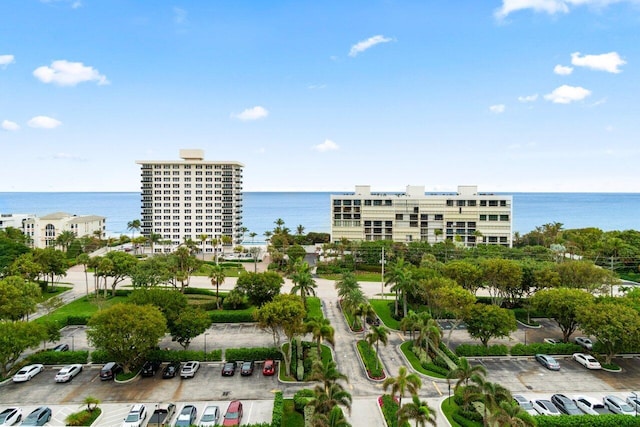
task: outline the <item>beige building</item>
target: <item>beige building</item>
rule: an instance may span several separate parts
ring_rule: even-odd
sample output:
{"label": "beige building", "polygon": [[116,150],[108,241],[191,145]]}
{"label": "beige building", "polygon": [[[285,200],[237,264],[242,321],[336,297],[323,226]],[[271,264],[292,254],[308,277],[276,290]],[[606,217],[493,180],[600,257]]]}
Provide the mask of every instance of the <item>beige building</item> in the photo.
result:
{"label": "beige building", "polygon": [[106,226],[106,221],[105,217],[93,215],[79,216],[63,212],[58,212],[39,217],[35,216],[24,220],[22,229],[23,233],[31,239],[32,246],[36,248],[43,248],[55,246],[55,241],[62,232],[69,231],[74,233],[76,237],[91,236],[95,236],[104,237]]}
{"label": "beige building", "polygon": [[344,238],[355,241],[391,240],[398,242],[424,241],[432,244],[448,239],[470,246],[481,244],[494,244],[512,247],[512,196],[477,192],[477,186],[459,186],[457,193],[425,194],[424,186],[407,186],[406,193],[373,193],[369,186],[357,186],[354,193],[331,196],[331,240],[336,242]]}
{"label": "beige building", "polygon": [[204,161],[204,151],[195,149],[181,149],[180,154],[181,160],[164,161],[152,160],[136,161],[141,167],[142,236],[159,235],[163,244],[154,245],[155,252],[169,252],[174,250],[187,239],[193,239],[201,247],[200,235],[208,235],[204,248],[205,253],[213,253],[215,248],[211,243],[212,238],[219,239],[223,236],[230,236],[235,244],[239,244],[243,238],[242,227],[243,197],[242,190],[244,164],[234,161]]}

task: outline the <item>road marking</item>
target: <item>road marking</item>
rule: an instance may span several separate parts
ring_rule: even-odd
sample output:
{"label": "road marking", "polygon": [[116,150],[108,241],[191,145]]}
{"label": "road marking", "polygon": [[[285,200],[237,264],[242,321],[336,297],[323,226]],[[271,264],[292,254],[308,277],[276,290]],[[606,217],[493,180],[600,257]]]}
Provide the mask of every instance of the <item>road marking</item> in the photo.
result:
{"label": "road marking", "polygon": [[405,340],[405,338],[398,332],[397,334],[402,341],[404,342]]}
{"label": "road marking", "polygon": [[441,397],[443,394],[439,388],[436,382],[434,381],[432,381],[432,383],[434,387]]}
{"label": "road marking", "polygon": [[249,417],[248,415],[247,420],[248,422],[251,418],[251,414],[253,409],[253,401],[250,406],[249,413]]}

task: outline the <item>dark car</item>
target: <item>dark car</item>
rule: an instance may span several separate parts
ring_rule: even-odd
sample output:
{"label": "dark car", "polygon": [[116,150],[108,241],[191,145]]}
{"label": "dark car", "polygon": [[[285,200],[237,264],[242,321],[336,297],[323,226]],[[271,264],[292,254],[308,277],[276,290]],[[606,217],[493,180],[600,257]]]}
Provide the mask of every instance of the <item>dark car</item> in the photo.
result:
{"label": "dark car", "polygon": [[254,368],[254,362],[252,361],[247,361],[242,364],[241,369],[241,376],[248,376],[252,375]]}
{"label": "dark car", "polygon": [[235,362],[229,362],[225,363],[222,369],[222,376],[233,376],[235,373],[236,366]]}
{"label": "dark car", "polygon": [[119,364],[115,362],[109,362],[104,365],[100,372],[100,379],[104,381],[107,380],[114,380],[117,374],[123,371],[123,367]]}
{"label": "dark car", "polygon": [[141,370],[141,375],[145,377],[149,377],[154,376],[160,367],[161,363],[157,361],[146,361]]}
{"label": "dark car", "polygon": [[177,375],[180,370],[181,366],[180,362],[171,362],[163,369],[162,378],[165,379],[173,378]]}
{"label": "dark car", "polygon": [[43,406],[37,408],[30,413],[27,417],[25,417],[21,425],[26,426],[43,426],[51,419],[52,413],[51,408]]}
{"label": "dark car", "polygon": [[563,413],[569,415],[584,415],[583,411],[579,409],[572,399],[563,394],[554,394],[551,398],[551,402]]}
{"label": "dark car", "polygon": [[60,345],[56,345],[53,349],[53,351],[60,352],[70,351],[69,350],[69,345],[67,344],[58,344]]}

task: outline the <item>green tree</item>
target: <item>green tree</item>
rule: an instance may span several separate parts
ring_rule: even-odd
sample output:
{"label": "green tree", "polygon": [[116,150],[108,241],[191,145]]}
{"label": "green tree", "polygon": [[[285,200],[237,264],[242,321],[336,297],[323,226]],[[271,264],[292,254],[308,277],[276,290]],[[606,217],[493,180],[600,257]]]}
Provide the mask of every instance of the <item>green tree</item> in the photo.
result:
{"label": "green tree", "polygon": [[353,314],[360,316],[362,320],[361,320],[363,332],[363,340],[366,336],[367,324],[366,319],[370,317],[376,316],[376,313],[373,307],[367,299],[360,303],[356,306]]}
{"label": "green tree", "polygon": [[[376,354],[379,354],[379,344],[382,343],[385,347],[388,342],[388,329],[383,326],[372,326],[369,333],[366,337],[367,342],[372,346],[373,346],[375,342]],[[376,357],[376,369],[380,368],[379,367],[379,357]]]}
{"label": "green tree", "polygon": [[577,312],[579,307],[591,305],[594,297],[589,293],[579,289],[558,288],[556,289],[547,289],[536,292],[530,301],[533,307],[537,310],[554,319],[563,333],[563,338],[564,342],[569,342],[569,338],[578,327],[578,323]]}
{"label": "green tree", "polygon": [[465,320],[468,332],[470,336],[481,341],[486,348],[490,339],[507,337],[518,328],[513,312],[494,305],[476,304],[470,310],[468,316]]}
{"label": "green tree", "polygon": [[272,300],[276,295],[280,294],[281,289],[284,282],[283,278],[275,272],[271,271],[262,273],[242,272],[236,282],[236,288],[244,293],[251,304],[259,307]]}
{"label": "green tree", "polygon": [[429,424],[435,427],[436,425],[436,414],[426,401],[421,401],[418,395],[414,394],[410,403],[406,403],[400,408],[398,413],[399,417],[399,425],[404,425],[414,419],[416,427],[423,427]]}
{"label": "green tree", "polygon": [[[385,379],[382,385],[385,392],[390,388],[392,397],[398,395],[398,407],[402,408],[402,399],[407,391],[411,395],[416,395],[421,387],[422,386],[422,382],[419,376],[413,373],[409,374],[406,366],[400,366],[398,376],[394,377],[389,377]],[[400,417],[398,413],[398,425],[400,425],[399,421]]]}
{"label": "green tree", "polygon": [[39,286],[32,282],[25,282],[23,278],[18,276],[9,276],[0,280],[0,319],[18,320],[36,311],[37,304],[41,297],[41,292]]}
{"label": "green tree", "polygon": [[413,286],[412,273],[413,268],[411,264],[405,262],[404,258],[399,257],[394,263],[391,263],[389,268],[385,274],[385,285],[393,284],[390,289],[395,292],[395,306],[394,311],[396,316],[398,316],[398,310],[399,296],[401,296],[403,301],[403,317],[407,316],[408,309],[407,302],[407,293],[410,292]]}
{"label": "green tree", "polygon": [[303,261],[297,261],[294,266],[294,271],[291,277],[294,285],[291,290],[291,294],[299,294],[303,302],[305,309],[307,308],[307,296],[316,295],[315,290],[317,286],[312,276],[309,264]]}
{"label": "green tree", "polygon": [[226,277],[225,271],[223,267],[216,263],[215,265],[210,268],[210,271],[208,276],[211,280],[211,284],[216,287],[216,303],[218,311],[221,308],[220,305],[219,288],[221,284],[223,284]]}
{"label": "green tree", "polygon": [[189,284],[191,275],[199,268],[200,263],[191,252],[189,248],[185,246],[181,246],[176,249],[176,251],[168,256],[169,271],[171,272],[171,277],[170,281],[176,289],[179,286],[182,292]]}
{"label": "green tree", "polygon": [[205,246],[207,239],[208,241],[209,236],[206,234],[201,234],[197,236],[201,243],[201,248],[200,250],[202,255],[202,259],[204,262]]}
{"label": "green tree", "polygon": [[522,289],[522,270],[519,263],[516,261],[498,258],[491,258],[482,261],[480,265],[482,276],[483,285],[488,289],[493,304],[499,306],[503,299],[507,299],[512,305],[517,295],[521,295]]}
{"label": "green tree", "polygon": [[348,381],[347,377],[338,371],[335,362],[329,360],[326,364],[319,360],[312,365],[312,373],[311,380],[320,383],[314,387],[315,397],[308,404],[314,408],[314,414],[321,414],[328,415],[334,407],[341,406],[345,408],[350,412],[352,400],[351,394],[346,391],[344,386],[340,381]]}
{"label": "green tree", "polygon": [[612,273],[608,270],[599,267],[589,261],[570,261],[560,263],[555,265],[555,269],[560,278],[560,286],[571,288],[582,289],[589,292],[602,288],[603,284],[607,281]]}
{"label": "green tree", "polygon": [[19,256],[9,267],[5,273],[9,276],[20,276],[25,280],[34,282],[43,271],[43,267],[37,262],[34,259],[33,253],[29,252]]}
{"label": "green tree", "polygon": [[149,242],[151,249],[151,253],[154,254],[155,252],[155,245],[159,243],[162,239],[162,235],[154,233],[152,233],[148,236],[147,237],[147,241]]}
{"label": "green tree", "polygon": [[348,423],[340,406],[334,406],[330,411],[328,415],[320,413],[314,413],[311,420],[311,427],[351,427],[351,424]]}
{"label": "green tree", "polygon": [[127,224],[127,230],[132,232],[131,233],[131,239],[133,242],[134,236],[134,232],[140,232],[142,225],[141,221],[138,219],[134,219],[136,220],[129,221]]}
{"label": "green tree", "polygon": [[457,390],[461,385],[468,386],[469,384],[469,380],[475,376],[479,376],[483,378],[487,375],[487,371],[485,367],[481,365],[471,365],[468,360],[464,357],[460,357],[458,360],[458,367],[455,369],[450,371],[447,376],[447,380],[457,380],[454,387]]}
{"label": "green tree", "polygon": [[467,260],[455,260],[444,264],[443,273],[446,277],[454,280],[465,289],[475,295],[478,289],[482,284],[482,270],[474,262]]}
{"label": "green tree", "polygon": [[335,282],[335,288],[340,299],[345,299],[352,291],[356,289],[360,289],[360,285],[357,280],[355,275],[351,272],[343,272],[341,280]]}
{"label": "green tree", "polygon": [[88,275],[88,271],[87,269],[90,262],[90,258],[88,254],[84,253],[83,253],[78,256],[76,260],[78,264],[83,266],[83,270],[85,275],[86,295],[88,298],[89,294]]}
{"label": "green tree", "polygon": [[469,387],[473,389],[478,395],[482,397],[483,409],[483,420],[484,426],[489,426],[489,416],[490,412],[500,405],[501,402],[511,402],[512,398],[511,393],[505,388],[499,384],[490,382],[481,377],[478,376],[474,377],[475,384]]}
{"label": "green tree", "polygon": [[306,250],[300,245],[296,244],[289,247],[286,252],[289,258],[289,263],[293,264],[297,263],[299,261],[303,261],[306,255]]}
{"label": "green tree", "polygon": [[104,258],[111,261],[112,265],[111,269],[105,273],[106,277],[111,277],[112,279],[111,287],[112,291],[112,296],[115,296],[116,288],[117,284],[123,281],[132,274],[133,271],[138,262],[136,257],[126,252],[113,251],[106,254]]}
{"label": "green tree", "polygon": [[335,344],[334,335],[335,331],[328,319],[321,317],[312,317],[305,322],[304,326],[307,333],[311,333],[313,338],[317,345],[317,353],[321,358],[321,346],[323,341],[326,341],[333,345]]}
{"label": "green tree", "polygon": [[234,288],[229,292],[225,298],[225,305],[231,306],[233,310],[236,310],[237,308],[245,303],[245,295],[238,289]]}
{"label": "green tree", "polygon": [[460,286],[450,286],[446,287],[440,287],[434,291],[434,298],[435,304],[439,309],[448,313],[453,316],[454,322],[449,331],[446,344],[448,346],[453,332],[464,320],[467,317],[470,310],[476,302],[476,298],[474,294]]}
{"label": "green tree", "polygon": [[96,398],[92,396],[88,396],[83,399],[83,404],[88,406],[87,407],[87,412],[92,412],[96,409],[97,409],[99,404],[101,403],[100,399]]}
{"label": "green tree", "polygon": [[505,401],[501,401],[490,416],[489,421],[491,425],[518,427],[535,427],[536,424],[532,416],[527,413],[515,402]]}
{"label": "green tree", "polygon": [[68,264],[65,254],[62,252],[49,247],[50,248],[40,249],[38,248],[34,249],[34,261],[42,266],[41,270],[47,279],[48,284],[50,280],[50,286],[53,287],[56,276],[65,276]]}
{"label": "green tree", "polygon": [[46,333],[42,325],[32,322],[26,322],[0,321],[0,377],[6,378],[11,367],[20,357],[25,350],[37,347],[46,337]]}
{"label": "green tree", "polygon": [[171,274],[166,256],[153,256],[138,262],[134,265],[129,274],[134,288],[141,288],[154,287],[159,285],[168,283],[170,279]]}
{"label": "green tree", "polygon": [[145,289],[135,289],[129,296],[128,303],[139,305],[152,305],[158,308],[162,313],[166,320],[170,331],[175,322],[183,311],[187,309],[188,303],[187,297],[183,294],[172,289],[153,288]]}
{"label": "green tree", "polygon": [[55,241],[56,245],[62,247],[64,252],[66,253],[68,251],[69,247],[74,240],[76,240],[76,236],[72,231],[66,230],[64,231],[63,231],[56,237]]}
{"label": "green tree", "polygon": [[132,304],[116,304],[94,314],[88,322],[87,337],[93,346],[106,352],[111,359],[123,365],[125,372],[130,372],[131,368],[142,363],[149,351],[156,347],[167,328],[166,321],[159,308],[149,305],[140,306]]}
{"label": "green tree", "polygon": [[185,350],[187,350],[192,340],[192,339],[205,332],[211,324],[211,319],[207,313],[203,310],[188,306],[180,312],[178,316],[169,328],[173,340],[177,341]]}

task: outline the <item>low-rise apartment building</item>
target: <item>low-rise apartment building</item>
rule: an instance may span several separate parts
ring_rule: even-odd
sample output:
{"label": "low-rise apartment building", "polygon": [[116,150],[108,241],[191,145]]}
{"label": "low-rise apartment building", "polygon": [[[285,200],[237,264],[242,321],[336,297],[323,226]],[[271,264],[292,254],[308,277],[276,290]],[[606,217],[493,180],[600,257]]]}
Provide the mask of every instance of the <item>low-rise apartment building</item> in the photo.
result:
{"label": "low-rise apartment building", "polygon": [[89,236],[104,237],[106,228],[106,218],[101,216],[93,215],[80,216],[62,212],[56,212],[40,217],[35,216],[24,220],[22,228],[23,233],[29,237],[31,244],[34,248],[43,248],[56,246],[56,240],[61,233],[67,231],[71,231],[77,237]]}
{"label": "low-rise apartment building", "polygon": [[448,239],[469,246],[481,244],[512,246],[512,196],[477,192],[477,186],[458,186],[457,193],[441,193],[425,194],[424,186],[407,186],[406,193],[395,193],[371,192],[370,186],[363,185],[355,187],[355,193],[331,195],[331,239],[335,242],[345,239],[357,241],[391,240],[397,242],[423,241],[432,244]]}

